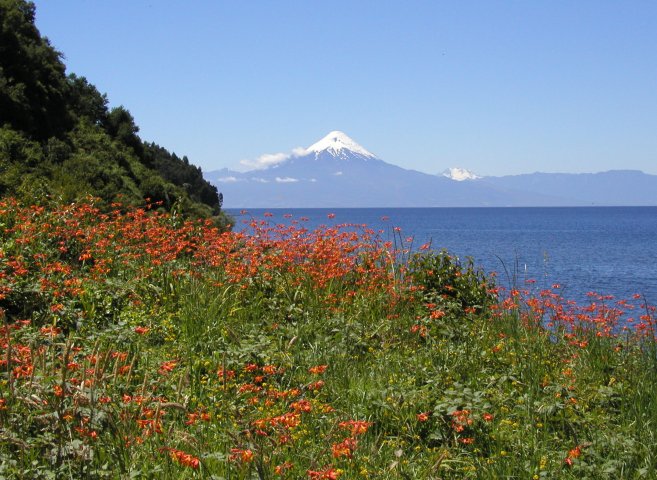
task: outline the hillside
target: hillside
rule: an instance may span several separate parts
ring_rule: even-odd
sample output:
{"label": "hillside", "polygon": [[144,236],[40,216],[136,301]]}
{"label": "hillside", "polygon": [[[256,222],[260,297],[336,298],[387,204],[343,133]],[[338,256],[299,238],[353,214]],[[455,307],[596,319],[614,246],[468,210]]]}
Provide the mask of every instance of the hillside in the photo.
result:
{"label": "hillside", "polygon": [[214,217],[219,224],[226,224],[226,219],[221,212],[222,198],[216,188],[204,180],[200,168],[155,143],[144,142],[138,135],[139,128],[129,111],[122,106],[109,109],[107,97],[85,78],[72,73],[67,75],[62,56],[35,27],[35,8],[32,3],[21,0],[0,0],[0,195],[39,201],[70,202],[88,196],[98,197],[107,206],[118,200],[125,204],[140,205],[147,199],[167,210],[174,209],[194,217]]}

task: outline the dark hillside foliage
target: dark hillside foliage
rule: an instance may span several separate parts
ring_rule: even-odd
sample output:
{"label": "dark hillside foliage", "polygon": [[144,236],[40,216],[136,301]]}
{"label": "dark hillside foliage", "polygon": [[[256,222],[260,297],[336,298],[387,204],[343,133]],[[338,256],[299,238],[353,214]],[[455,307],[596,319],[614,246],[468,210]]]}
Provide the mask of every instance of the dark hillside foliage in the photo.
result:
{"label": "dark hillside foliage", "polygon": [[0,8],[0,123],[9,123],[14,129],[22,131],[36,139],[44,140],[51,136],[61,136],[71,125],[72,120],[66,99],[68,86],[65,74],[65,66],[61,60],[62,55],[52,47],[47,39],[41,37],[34,23],[35,17],[35,8],[32,3],[13,0],[1,0]]}
{"label": "dark hillside foliage", "polygon": [[34,23],[36,13],[34,4],[21,0],[0,0],[0,195],[16,197],[38,203],[75,201],[88,196],[97,197],[105,207],[118,200],[127,205],[143,205],[146,199],[169,211],[175,208],[178,213],[194,217],[214,217],[219,225],[225,226],[229,223],[221,211],[221,197],[216,188],[203,179],[200,168],[191,165],[186,157],[181,158],[156,144],[143,142],[138,134],[139,128],[129,110],[123,106],[109,109],[107,97],[84,77],[66,73],[61,53],[53,48],[47,38],[41,36]]}
{"label": "dark hillside foliage", "polygon": [[156,169],[164,179],[177,185],[182,185],[193,200],[212,206],[218,211],[221,206],[221,197],[218,193],[217,188],[203,179],[202,172],[200,168],[191,164],[186,156],[179,158],[175,153],[171,153],[164,148],[154,143],[144,144],[144,161],[149,165]]}

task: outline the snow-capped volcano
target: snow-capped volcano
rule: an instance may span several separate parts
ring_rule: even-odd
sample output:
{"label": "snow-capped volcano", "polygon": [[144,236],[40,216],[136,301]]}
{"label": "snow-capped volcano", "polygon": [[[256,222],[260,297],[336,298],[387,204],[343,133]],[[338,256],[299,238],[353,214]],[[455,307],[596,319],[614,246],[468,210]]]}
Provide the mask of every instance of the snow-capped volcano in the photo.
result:
{"label": "snow-capped volcano", "polygon": [[449,178],[456,181],[474,180],[482,178],[474,173],[466,169],[455,167],[447,169],[442,173],[442,176]]}
{"label": "snow-capped volcano", "polygon": [[215,185],[223,194],[226,208],[327,207],[443,207],[453,206],[470,207],[493,206],[549,206],[582,204],[582,200],[556,196],[549,189],[540,192],[526,191],[525,185],[535,185],[529,180],[522,180],[520,185],[513,181],[510,187],[493,183],[496,177],[481,177],[463,168],[452,168],[436,175],[402,168],[380,159],[340,131],[333,131],[307,148],[297,148],[289,153],[266,154],[250,162],[241,162],[251,169],[241,172],[225,169],[205,173],[204,177]]}
{"label": "snow-capped volcano", "polygon": [[315,153],[317,155],[326,152],[334,157],[345,158],[351,154],[355,154],[365,158],[376,158],[376,156],[364,148],[344,133],[340,131],[333,131],[306,149],[305,154]]}
{"label": "snow-capped volcano", "polygon": [[252,160],[245,159],[240,161],[241,165],[245,168],[244,172],[259,170],[270,170],[274,168],[279,169],[285,165],[298,164],[298,161],[317,160],[321,159],[329,161],[338,159],[341,160],[375,160],[378,158],[356,142],[343,132],[335,130],[331,132],[315,143],[306,148],[300,147],[294,148],[290,153],[284,153],[264,154],[256,159]]}

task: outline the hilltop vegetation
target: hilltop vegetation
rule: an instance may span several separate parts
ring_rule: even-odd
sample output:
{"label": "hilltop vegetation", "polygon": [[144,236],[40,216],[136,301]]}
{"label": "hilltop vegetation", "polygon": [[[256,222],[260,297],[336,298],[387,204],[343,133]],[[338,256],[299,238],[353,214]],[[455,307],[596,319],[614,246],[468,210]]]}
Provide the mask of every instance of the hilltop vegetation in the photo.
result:
{"label": "hilltop vegetation", "polygon": [[138,134],[139,129],[129,111],[121,106],[109,109],[107,96],[102,94],[86,78],[67,73],[61,56],[39,32],[34,24],[35,8],[32,3],[21,0],[0,0],[0,195],[47,202],[70,202],[88,196],[98,197],[105,207],[118,200],[128,205],[143,205],[146,198],[168,210],[176,208],[185,214],[196,217],[215,217],[219,224],[225,224],[226,220],[221,213],[222,198],[216,188],[203,179],[200,168],[193,166],[185,156],[181,158],[155,143],[143,142]]}

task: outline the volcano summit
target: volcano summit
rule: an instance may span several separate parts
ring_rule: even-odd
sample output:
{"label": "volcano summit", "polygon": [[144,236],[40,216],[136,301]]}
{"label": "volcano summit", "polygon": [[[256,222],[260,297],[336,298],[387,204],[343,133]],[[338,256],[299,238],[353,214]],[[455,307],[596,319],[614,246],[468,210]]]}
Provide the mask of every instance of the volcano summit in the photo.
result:
{"label": "volcano summit", "polygon": [[[227,169],[206,172],[204,177],[223,193],[226,208],[340,208],[369,207],[476,207],[610,205],[603,200],[608,192],[608,177],[614,177],[616,172],[601,174],[531,174],[523,177],[522,183],[512,181],[515,177],[480,177],[464,169],[452,168],[439,175],[435,175],[402,168],[382,160],[341,131],[333,131],[307,148],[299,148],[288,154],[263,155],[255,161],[242,163],[250,170],[240,172]],[[566,192],[540,186],[555,175],[567,176],[568,183],[561,177],[557,183],[571,185]],[[642,191],[657,192],[657,176],[636,172],[641,176],[641,182],[656,186]],[[578,183],[583,181],[592,188],[590,199],[575,195]],[[636,199],[632,205],[657,205],[657,194],[651,194],[656,198]],[[598,180],[602,182],[597,196],[595,184]]]}

